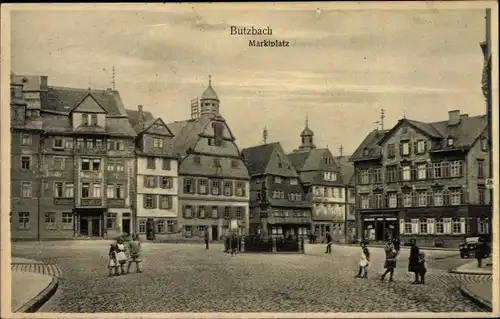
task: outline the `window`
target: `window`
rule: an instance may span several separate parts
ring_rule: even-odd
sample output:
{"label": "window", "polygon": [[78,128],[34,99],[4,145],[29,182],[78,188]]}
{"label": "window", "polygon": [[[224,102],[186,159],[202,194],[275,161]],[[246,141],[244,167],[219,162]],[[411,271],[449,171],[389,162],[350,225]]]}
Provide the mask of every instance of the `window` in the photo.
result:
{"label": "window", "polygon": [[61,229],[73,229],[74,220],[73,219],[73,213],[69,212],[63,212],[62,214],[62,218]]}
{"label": "window", "polygon": [[422,207],[427,206],[427,192],[425,191],[419,191],[418,194],[418,206]]}
{"label": "window", "polygon": [[168,195],[160,195],[160,201],[159,203],[160,209],[171,209],[172,207],[172,196]]}
{"label": "window", "polygon": [[100,198],[101,196],[101,185],[97,183],[94,183],[92,186],[92,192],[93,198]]}
{"label": "window", "polygon": [[187,225],[185,227],[184,225],[185,236],[188,237],[192,237],[192,227]]}
{"label": "window", "polygon": [[225,219],[229,219],[231,216],[231,211],[230,207],[226,206],[224,208],[224,217]]}
{"label": "window", "polygon": [[163,158],[162,161],[162,169],[165,170],[171,170],[171,160],[166,158]]}
{"label": "window", "polygon": [[116,171],[119,172],[123,172],[124,170],[124,163],[120,161],[116,161]]}
{"label": "window", "polygon": [[214,195],[220,195],[220,181],[218,180],[211,180],[211,188],[210,186],[211,194]]}
{"label": "window", "polygon": [[242,207],[236,207],[235,217],[238,219],[242,219],[243,217],[243,211]]}
{"label": "window", "polygon": [[114,171],[114,161],[112,159],[108,159],[107,166],[107,170],[110,171]]}
{"label": "window", "polygon": [[236,182],[235,195],[237,196],[244,197],[245,195],[245,182]]}
{"label": "window", "polygon": [[174,233],[176,230],[176,221],[174,220],[167,220],[167,233]]}
{"label": "window", "polygon": [[81,122],[82,120],[82,125],[85,126],[89,126],[89,122],[90,122],[89,118],[89,114],[82,114],[81,117],[82,115]]}
{"label": "window", "polygon": [[198,206],[198,209],[196,213],[196,217],[199,218],[205,218],[205,206]]}
{"label": "window", "polygon": [[361,208],[366,209],[370,208],[370,200],[369,195],[360,195]]}
{"label": "window", "polygon": [[100,167],[101,163],[100,159],[94,159],[92,162],[92,170],[95,171],[100,171]]}
{"label": "window", "polygon": [[334,172],[324,172],[324,180],[329,181],[336,181],[337,179],[337,174]]}
{"label": "window", "polygon": [[397,206],[397,193],[393,193],[389,194],[389,199],[388,204],[389,208],[396,208]]}
{"label": "window", "polygon": [[156,221],[156,232],[159,233],[165,233],[165,220],[161,219],[160,219]]}
{"label": "window", "polygon": [[408,165],[404,165],[406,166],[402,166],[402,175],[404,181],[408,181],[411,180],[411,167]]}
{"label": "window", "polygon": [[324,197],[329,197],[329,188],[325,187],[324,188],[324,192],[323,190]]}
{"label": "window", "polygon": [[378,193],[374,195],[375,201],[375,208],[383,208],[383,195],[380,193]]}
{"label": "window", "polygon": [[21,156],[21,169],[24,170],[30,170],[31,166],[31,156]]}
{"label": "window", "polygon": [[192,207],[190,205],[186,205],[184,208],[184,216],[187,218],[191,218],[192,216]]}
{"label": "window", "polygon": [[201,160],[200,156],[194,156],[193,160],[195,164],[199,165],[201,164]]}
{"label": "window", "polygon": [[373,183],[380,183],[382,182],[381,173],[381,168],[375,168],[374,171],[374,176],[373,174],[374,179]]}
{"label": "window", "polygon": [[193,187],[194,180],[190,178],[184,178],[183,183],[184,193],[194,193],[194,185]]}
{"label": "window", "polygon": [[64,147],[63,140],[64,139],[60,137],[56,137],[55,139],[54,137],[53,144],[53,148],[58,149],[63,149]]}
{"label": "window", "polygon": [[45,215],[44,224],[45,222],[45,229],[52,230],[57,229],[56,218],[56,214],[53,212],[46,212]]}
{"label": "window", "polygon": [[64,191],[63,182],[54,182],[54,197],[56,198],[60,198],[64,197]]}
{"label": "window", "polygon": [[153,157],[148,157],[147,160],[147,169],[155,169],[155,158]]}
{"label": "window", "polygon": [[409,155],[410,151],[410,143],[408,142],[405,142],[401,143],[401,155],[405,156]]}
{"label": "window", "polygon": [[417,167],[417,177],[419,180],[423,180],[427,178],[427,165],[425,164],[418,164]]}
{"label": "window", "polygon": [[108,211],[106,219],[106,228],[109,229],[115,229],[117,226],[117,213],[109,213]]}
{"label": "window", "polygon": [[97,126],[97,114],[91,114],[91,126]]}
{"label": "window", "polygon": [[200,225],[197,228],[198,234],[199,236],[203,236],[204,234],[204,232],[206,228],[206,226]]}
{"label": "window", "polygon": [[485,204],[485,189],[483,187],[479,187],[478,190],[478,200],[479,204]]}
{"label": "window", "polygon": [[403,206],[406,207],[411,207],[412,205],[412,194],[410,192],[407,192],[403,193]]}
{"label": "window", "polygon": [[220,167],[221,167],[220,163],[220,159],[213,159],[213,167],[219,168]]}
{"label": "window", "polygon": [[462,162],[460,161],[453,161],[451,162],[450,163],[450,177],[460,177],[462,174]]}
{"label": "window", "polygon": [[434,206],[443,206],[444,203],[443,198],[443,191],[439,190],[435,190],[437,191],[434,191]]}
{"label": "window", "polygon": [[65,141],[65,148],[68,149],[73,149],[73,140],[71,139],[69,139]]}
{"label": "window", "polygon": [[369,150],[366,146],[363,150],[363,156],[368,156],[369,154]]}
{"label": "window", "polygon": [[460,219],[461,218],[453,218],[452,221],[452,233],[455,234],[461,234],[462,232],[462,225]]}
{"label": "window", "polygon": [[417,141],[417,153],[420,154],[424,154],[426,151],[426,142],[421,140],[419,141]]}
{"label": "window", "polygon": [[478,218],[478,232],[481,234],[488,234],[489,232],[489,227],[488,218],[482,219],[484,218]]}
{"label": "window", "polygon": [[404,230],[405,234],[412,234],[413,227],[412,226],[411,220],[405,220],[404,223]]}
{"label": "window", "polygon": [[25,133],[21,134],[21,145],[30,145],[32,144],[32,140],[31,135],[32,134]]}
{"label": "window", "polygon": [[88,183],[82,183],[81,196],[83,198],[89,198],[90,196],[90,184]]}
{"label": "window", "polygon": [[428,232],[428,226],[427,219],[419,219],[419,233],[422,234],[427,234]]}
{"label": "window", "polygon": [[152,209],[155,208],[154,201],[154,195],[148,194],[149,195],[144,195],[144,207],[148,209]]}
{"label": "window", "polygon": [[231,163],[231,167],[235,169],[239,167],[239,162],[236,160],[232,160]]}
{"label": "window", "polygon": [[225,181],[224,184],[224,195],[227,196],[232,196],[233,190],[233,183],[230,181]]}
{"label": "window", "polygon": [[84,140],[83,138],[79,138],[77,139],[77,143],[76,145],[78,149],[82,149],[84,146]]}
{"label": "window", "polygon": [[28,212],[19,212],[18,215],[18,225],[19,229],[29,229],[30,223],[30,213]]}
{"label": "window", "polygon": [[389,183],[393,183],[398,181],[398,168],[394,166],[388,166],[386,169],[386,181]]}
{"label": "window", "polygon": [[402,128],[402,134],[407,134],[408,132],[408,127],[404,126]]}
{"label": "window", "polygon": [[284,199],[284,191],[274,190],[273,191],[272,198],[277,199]]}
{"label": "window", "polygon": [[74,196],[74,184],[72,183],[65,183],[65,192],[64,197],[67,198],[73,198]]}
{"label": "window", "polygon": [[450,136],[447,140],[447,145],[449,146],[453,146],[454,142],[454,139],[451,137]]}
{"label": "window", "polygon": [[387,156],[390,158],[394,158],[396,154],[395,148],[395,144],[388,144],[388,150],[387,148],[388,154]]}
{"label": "window", "polygon": [[173,181],[171,177],[162,176],[161,179],[161,188],[166,189],[172,189],[173,184],[172,180]]}
{"label": "window", "polygon": [[289,181],[290,185],[298,185],[298,180],[295,178],[291,178]]}
{"label": "window", "polygon": [[440,163],[433,163],[433,168],[434,178],[441,178],[442,176],[442,164]]}
{"label": "window", "polygon": [[117,140],[116,143],[116,150],[120,151],[124,151],[124,142],[120,140]]}
{"label": "window", "polygon": [[65,165],[64,164],[64,158],[60,157],[54,157],[53,160],[53,169],[57,171],[61,171],[63,170]]}
{"label": "window", "polygon": [[95,142],[95,148],[97,149],[101,149],[103,145],[103,141],[100,139],[96,139]]}
{"label": "window", "polygon": [[32,196],[32,186],[31,182],[21,182],[21,194],[22,198],[31,198]]}
{"label": "window", "polygon": [[477,162],[477,170],[478,178],[480,179],[484,179],[484,160],[480,159],[478,159]]}
{"label": "window", "polygon": [[86,142],[86,148],[89,149],[89,150],[94,148],[94,141],[91,139],[87,139]]}
{"label": "window", "polygon": [[365,169],[360,171],[360,184],[369,184],[370,180],[369,171],[368,169]]}
{"label": "window", "polygon": [[488,142],[487,138],[483,137],[481,137],[480,141],[480,145],[481,149],[483,152],[487,152],[488,148]]}
{"label": "window", "polygon": [[84,171],[90,171],[91,163],[90,165],[91,161],[90,159],[82,159],[81,162],[81,170]]}
{"label": "window", "polygon": [[453,205],[460,205],[462,202],[461,198],[462,196],[462,190],[460,189],[452,189],[454,190],[450,190],[450,204]]}
{"label": "window", "polygon": [[281,184],[283,181],[281,177],[279,176],[274,176],[274,183],[279,184]]}
{"label": "window", "polygon": [[113,140],[107,140],[107,149],[110,150],[114,150],[115,148],[115,141]]}
{"label": "window", "polygon": [[156,137],[154,138],[153,139],[153,146],[154,148],[158,148],[162,149],[164,146],[164,140],[165,139]]}
{"label": "window", "polygon": [[142,219],[140,219],[139,222],[139,227],[138,232],[141,233],[145,233],[146,231],[146,220]]}
{"label": "window", "polygon": [[218,218],[218,207],[216,206],[212,206],[212,218]]}
{"label": "window", "polygon": [[442,219],[436,219],[435,224],[435,233],[438,234],[444,234],[444,220]]}
{"label": "window", "polygon": [[116,198],[121,199],[126,197],[125,194],[125,186],[121,184],[117,184],[116,187],[116,194],[115,192]]}
{"label": "window", "polygon": [[148,188],[155,188],[156,186],[156,176],[145,176],[144,179],[144,186]]}
{"label": "window", "polygon": [[113,185],[107,185],[107,199],[108,197],[110,199],[115,198],[115,186]]}

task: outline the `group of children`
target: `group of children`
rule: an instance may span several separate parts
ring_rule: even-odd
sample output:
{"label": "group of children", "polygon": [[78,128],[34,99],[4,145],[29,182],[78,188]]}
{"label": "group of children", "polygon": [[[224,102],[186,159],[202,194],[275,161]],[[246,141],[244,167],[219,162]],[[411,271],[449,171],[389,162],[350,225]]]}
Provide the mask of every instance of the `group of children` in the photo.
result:
{"label": "group of children", "polygon": [[[134,234],[132,237],[132,241],[129,242],[129,247],[128,251],[129,255],[127,258],[127,249],[124,243],[124,239],[122,237],[118,238],[117,243],[110,245],[108,266],[109,272],[109,276],[116,276],[123,275],[130,272],[131,264],[135,262],[136,268],[137,273],[141,273],[140,264],[140,255],[141,246],[138,235]],[[124,267],[127,261],[128,259],[128,265],[126,273]]]}

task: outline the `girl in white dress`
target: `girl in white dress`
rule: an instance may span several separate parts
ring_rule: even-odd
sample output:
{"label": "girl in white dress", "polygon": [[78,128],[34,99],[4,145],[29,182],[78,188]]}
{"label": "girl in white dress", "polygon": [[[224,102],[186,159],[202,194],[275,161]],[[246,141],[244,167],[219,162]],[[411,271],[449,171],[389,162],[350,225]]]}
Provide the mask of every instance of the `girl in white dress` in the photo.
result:
{"label": "girl in white dress", "polygon": [[119,264],[121,272],[121,274],[125,274],[125,271],[124,266],[128,258],[127,259],[126,250],[126,246],[125,246],[123,238],[119,237],[121,238],[118,238],[116,246],[117,250],[117,260]]}
{"label": "girl in white dress", "polygon": [[362,247],[359,265],[359,271],[357,275],[354,277],[359,278],[367,278],[367,268],[369,264],[369,262],[370,256],[369,251],[365,244],[366,243],[361,243],[361,249]]}
{"label": "girl in white dress", "polygon": [[[110,245],[109,256],[108,268],[109,270],[109,276],[117,276],[119,275],[118,270],[118,264],[116,246],[113,244]],[[113,272],[114,269],[114,274]]]}

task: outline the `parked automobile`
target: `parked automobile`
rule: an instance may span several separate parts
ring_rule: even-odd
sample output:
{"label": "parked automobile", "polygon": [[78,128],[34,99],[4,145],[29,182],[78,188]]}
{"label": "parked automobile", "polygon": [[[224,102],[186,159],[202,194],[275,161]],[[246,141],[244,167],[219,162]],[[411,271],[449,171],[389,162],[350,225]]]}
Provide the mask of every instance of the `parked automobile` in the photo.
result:
{"label": "parked automobile", "polygon": [[459,245],[460,256],[462,259],[467,258],[475,258],[476,253],[479,245],[485,245],[485,254],[484,258],[488,258],[491,252],[491,250],[487,240],[482,236],[466,236],[463,243]]}

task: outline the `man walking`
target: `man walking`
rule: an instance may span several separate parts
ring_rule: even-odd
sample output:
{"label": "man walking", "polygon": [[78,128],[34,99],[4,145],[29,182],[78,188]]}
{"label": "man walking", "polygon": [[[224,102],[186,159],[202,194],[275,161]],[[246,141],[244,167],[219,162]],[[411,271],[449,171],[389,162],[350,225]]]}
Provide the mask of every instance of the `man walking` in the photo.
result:
{"label": "man walking", "polygon": [[415,239],[411,239],[410,242],[411,247],[408,268],[408,272],[413,272],[415,276],[415,280],[414,280],[413,284],[418,284],[420,283],[419,279],[419,275],[421,271],[420,266],[421,266],[420,261],[420,251]]}
{"label": "man walking", "polygon": [[205,227],[204,231],[204,235],[205,245],[206,246],[205,250],[209,250],[209,236],[208,227]]}
{"label": "man walking", "polygon": [[325,253],[331,254],[332,237],[331,236],[328,231],[325,236],[327,244],[326,246],[326,250]]}

